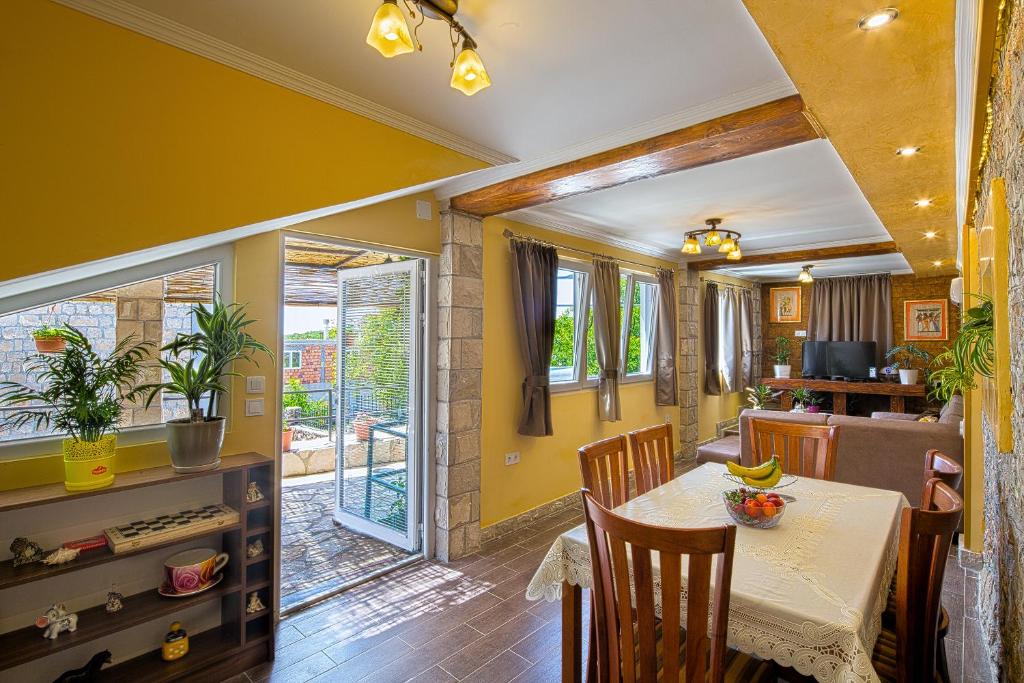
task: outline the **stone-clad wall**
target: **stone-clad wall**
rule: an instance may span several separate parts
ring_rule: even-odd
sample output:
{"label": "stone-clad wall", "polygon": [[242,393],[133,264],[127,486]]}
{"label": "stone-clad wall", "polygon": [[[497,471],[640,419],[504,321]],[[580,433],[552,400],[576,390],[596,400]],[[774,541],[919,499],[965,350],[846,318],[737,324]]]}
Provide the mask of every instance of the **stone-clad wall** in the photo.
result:
{"label": "stone-clad wall", "polygon": [[[1010,216],[1009,303],[1010,359],[996,358],[999,363],[1010,363],[1014,411],[1013,416],[1014,449],[1012,454],[998,454],[991,430],[985,424],[985,532],[984,559],[979,588],[979,612],[998,679],[1006,681],[1024,681],[1024,399],[1024,295],[1024,9],[1019,2],[1009,2],[1005,10],[1010,13],[1002,59],[994,75],[993,108],[990,154],[982,173],[982,187],[986,191],[994,177],[1005,178]],[[975,220],[979,221],[985,205],[981,201]]]}

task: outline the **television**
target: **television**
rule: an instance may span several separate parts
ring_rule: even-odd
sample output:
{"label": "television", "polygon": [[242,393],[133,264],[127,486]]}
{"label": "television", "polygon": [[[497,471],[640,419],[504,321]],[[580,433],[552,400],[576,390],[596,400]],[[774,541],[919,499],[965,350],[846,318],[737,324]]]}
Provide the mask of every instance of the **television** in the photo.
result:
{"label": "television", "polygon": [[815,378],[820,379],[829,377],[827,365],[826,349],[830,342],[824,341],[804,341],[802,345],[802,371],[801,373],[803,378]]}
{"label": "television", "polygon": [[861,380],[869,378],[869,368],[876,365],[876,342],[829,342],[826,351],[826,365],[830,378],[842,378],[852,380]]}

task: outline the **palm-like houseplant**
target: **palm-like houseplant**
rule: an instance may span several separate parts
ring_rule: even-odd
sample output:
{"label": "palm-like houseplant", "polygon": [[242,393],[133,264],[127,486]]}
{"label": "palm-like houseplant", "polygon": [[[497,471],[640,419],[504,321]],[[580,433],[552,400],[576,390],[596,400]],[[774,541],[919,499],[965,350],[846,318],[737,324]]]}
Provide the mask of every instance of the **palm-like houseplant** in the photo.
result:
{"label": "palm-like houseplant", "polygon": [[922,366],[927,367],[932,360],[931,354],[912,343],[905,343],[890,348],[885,355],[886,359],[894,369],[899,370],[901,383],[907,385],[916,384],[918,377],[918,368],[913,367],[919,360]]}
{"label": "palm-like houseplant", "polygon": [[975,375],[979,374],[985,377],[992,377],[994,369],[994,316],[992,299],[986,295],[972,294],[982,303],[965,311],[962,325],[950,348],[935,357],[929,377],[930,390],[929,399],[946,402],[956,394],[963,395],[976,387]]}
{"label": "palm-like houseplant", "polygon": [[818,412],[818,407],[822,400],[811,390],[803,387],[799,387],[790,391],[793,404],[792,412]]}
{"label": "palm-like houseplant", "polygon": [[778,398],[782,392],[773,391],[768,385],[760,384],[746,389],[748,396],[747,400],[753,409],[762,410],[766,408],[768,403]]}
{"label": "palm-like houseplant", "polygon": [[217,298],[209,307],[198,303],[193,309],[197,331],[187,334],[179,334],[160,351],[168,355],[160,359],[159,364],[167,374],[167,381],[146,385],[143,389],[149,392],[147,406],[164,392],[181,395],[188,404],[189,418],[167,421],[168,441],[172,464],[177,471],[199,471],[217,467],[225,429],[225,418],[218,414],[221,400],[227,389],[223,378],[239,375],[230,368],[235,361],[244,360],[258,365],[255,356],[257,352],[267,353],[273,360],[273,354],[268,347],[251,336],[245,329],[256,321],[246,317],[245,306],[237,303],[225,304]]}
{"label": "palm-like houseplant", "polygon": [[39,388],[8,381],[0,384],[0,405],[19,408],[5,418],[6,425],[14,429],[30,424],[37,430],[48,427],[67,435],[62,444],[68,490],[88,490],[113,484],[116,438],[124,404],[143,396],[143,387],[136,386],[144,372],[143,360],[149,355],[150,342],[135,343],[134,335],[121,339],[107,357],[100,356],[85,335],[69,324],[58,329],[65,346],[59,353],[37,354],[28,359],[27,374],[35,378]]}
{"label": "palm-like houseplant", "polygon": [[791,371],[790,361],[791,353],[791,344],[788,337],[781,335],[776,338],[776,350],[774,356],[775,363],[774,366],[774,373],[776,378],[789,378]]}

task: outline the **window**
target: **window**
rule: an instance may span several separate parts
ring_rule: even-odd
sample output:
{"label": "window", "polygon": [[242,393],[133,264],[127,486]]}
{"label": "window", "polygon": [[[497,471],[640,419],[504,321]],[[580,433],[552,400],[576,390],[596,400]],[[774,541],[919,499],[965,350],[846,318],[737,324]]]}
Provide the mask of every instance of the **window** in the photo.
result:
{"label": "window", "polygon": [[[70,325],[81,331],[101,356],[109,354],[119,341],[129,336],[151,343],[153,356],[178,334],[196,330],[192,307],[198,303],[210,303],[221,290],[222,266],[230,261],[230,250],[213,249],[161,261],[88,276],[77,282],[69,278],[68,282],[0,298],[0,381],[10,381],[32,385],[38,380],[28,373],[28,359],[38,351],[33,333],[40,328]],[[121,444],[138,443],[160,437],[144,431],[160,428],[164,421],[187,416],[187,404],[179,395],[163,394],[146,409],[144,401],[126,406],[122,416]],[[50,428],[34,429],[34,423],[13,428],[2,419],[18,408],[0,407],[0,450],[17,447],[9,456],[16,457],[53,452],[55,445],[49,442],[63,437]],[[143,381],[153,381],[152,373],[148,371]]]}
{"label": "window", "polygon": [[302,365],[302,354],[301,350],[289,350],[284,352],[283,357],[283,368],[287,370],[301,369]]}
{"label": "window", "polygon": [[[562,261],[559,268],[556,301],[555,337],[552,358],[550,380],[555,391],[597,386],[601,370],[597,360],[593,320],[593,290],[590,279],[591,271],[589,264]],[[621,354],[622,381],[644,381],[652,378],[653,352],[657,305],[657,283],[651,276],[625,271],[620,278],[620,306],[622,323],[620,349]]]}

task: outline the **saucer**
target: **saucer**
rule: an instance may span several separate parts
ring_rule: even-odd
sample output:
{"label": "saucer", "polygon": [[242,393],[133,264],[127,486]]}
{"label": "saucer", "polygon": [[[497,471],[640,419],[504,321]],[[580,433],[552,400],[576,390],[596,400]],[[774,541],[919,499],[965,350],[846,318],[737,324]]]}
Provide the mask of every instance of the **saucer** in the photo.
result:
{"label": "saucer", "polygon": [[221,582],[224,576],[223,573],[218,573],[212,580],[203,586],[197,588],[190,591],[182,592],[175,592],[171,586],[166,583],[162,584],[158,590],[159,594],[166,597],[185,597],[195,595],[203,592],[215,586]]}

